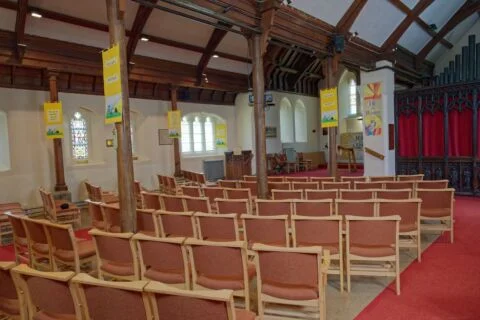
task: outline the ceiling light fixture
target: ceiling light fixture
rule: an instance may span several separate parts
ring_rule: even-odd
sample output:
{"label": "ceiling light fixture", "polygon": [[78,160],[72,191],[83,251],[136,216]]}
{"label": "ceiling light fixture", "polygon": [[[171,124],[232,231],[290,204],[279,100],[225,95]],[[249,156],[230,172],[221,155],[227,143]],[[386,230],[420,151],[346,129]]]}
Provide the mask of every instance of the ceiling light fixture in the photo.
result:
{"label": "ceiling light fixture", "polygon": [[38,18],[42,18],[42,15],[36,12],[32,12],[31,15],[33,17]]}
{"label": "ceiling light fixture", "polygon": [[215,54],[211,57],[215,58],[219,58],[219,55],[217,54]]}
{"label": "ceiling light fixture", "polygon": [[149,38],[145,37],[141,37],[141,39],[140,40],[144,42],[148,42],[149,40]]}

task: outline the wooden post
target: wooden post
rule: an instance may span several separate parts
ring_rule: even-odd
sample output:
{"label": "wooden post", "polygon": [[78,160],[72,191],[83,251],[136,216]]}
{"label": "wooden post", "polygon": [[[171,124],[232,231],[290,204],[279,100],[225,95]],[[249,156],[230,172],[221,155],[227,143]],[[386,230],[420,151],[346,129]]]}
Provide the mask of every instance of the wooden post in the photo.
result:
{"label": "wooden post", "polygon": [[[179,139],[173,139],[174,157],[174,170],[175,168],[174,175],[177,176],[181,176],[181,161],[180,154]],[[172,87],[170,91],[171,101],[171,110],[174,111],[178,110],[177,101],[177,89],[176,87]]]}
{"label": "wooden post", "polygon": [[264,99],[264,75],[261,36],[260,34],[254,34],[249,37],[249,47],[251,51],[253,69],[252,72],[253,84],[254,106],[255,132],[255,143],[256,169],[258,189],[258,198],[266,199],[268,195],[267,170],[266,149],[265,122]]}
{"label": "wooden post", "polygon": [[[55,185],[54,190],[57,192],[68,191],[68,186],[66,185],[65,178],[63,157],[63,153],[62,138],[56,138],[53,140],[54,150],[55,176]],[[58,73],[49,72],[49,84],[50,102],[58,102],[58,94],[57,79]]]}
{"label": "wooden post", "polygon": [[[329,158],[328,167],[328,174],[332,177],[337,177],[337,128],[328,128],[328,147],[329,145],[328,154],[328,160]],[[330,88],[336,86],[335,79],[336,79],[335,74],[338,70],[338,59],[334,57],[329,56],[326,60],[326,76],[324,88]]]}
{"label": "wooden post", "polygon": [[134,180],[130,122],[129,94],[128,85],[128,72],[126,54],[125,31],[124,18],[119,6],[121,0],[106,0],[109,27],[110,45],[118,44],[120,49],[120,70],[122,94],[122,106],[123,114],[121,123],[116,123],[115,127],[117,135],[117,162],[118,182],[119,196],[121,212],[121,224],[122,232],[134,232],[135,228],[136,200],[134,192]]}

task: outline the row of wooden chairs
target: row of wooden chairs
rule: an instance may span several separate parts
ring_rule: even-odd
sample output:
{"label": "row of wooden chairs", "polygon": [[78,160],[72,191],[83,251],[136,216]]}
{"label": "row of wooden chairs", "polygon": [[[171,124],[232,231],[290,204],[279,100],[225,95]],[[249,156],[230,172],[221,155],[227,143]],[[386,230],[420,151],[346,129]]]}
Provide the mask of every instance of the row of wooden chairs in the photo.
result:
{"label": "row of wooden chairs", "polygon": [[159,188],[160,192],[168,194],[173,194],[173,195],[177,194],[180,190],[180,186],[177,182],[175,177],[157,174],[157,178],[159,183]]}
{"label": "row of wooden chairs", "polygon": [[207,184],[206,178],[204,173],[192,172],[193,171],[182,170],[182,175],[186,181],[192,184],[200,186],[203,186]]}
{"label": "row of wooden chairs", "polygon": [[101,187],[96,185],[94,185],[87,181],[84,182],[87,192],[89,201],[90,200],[91,201],[107,203],[117,203],[119,202],[118,195],[117,193],[110,191],[103,191]]}
{"label": "row of wooden chairs", "polygon": [[[423,174],[416,174],[414,175],[408,175],[386,176],[372,176],[368,177],[364,176],[341,176],[339,182],[348,182],[352,181],[365,182],[380,182],[403,181],[419,181],[423,180],[424,176]],[[268,176],[267,178],[269,182],[320,182],[318,183],[327,182],[335,182],[337,178],[333,177],[322,177],[290,176]],[[244,181],[257,181],[257,176],[248,175],[244,175],[243,178]]]}

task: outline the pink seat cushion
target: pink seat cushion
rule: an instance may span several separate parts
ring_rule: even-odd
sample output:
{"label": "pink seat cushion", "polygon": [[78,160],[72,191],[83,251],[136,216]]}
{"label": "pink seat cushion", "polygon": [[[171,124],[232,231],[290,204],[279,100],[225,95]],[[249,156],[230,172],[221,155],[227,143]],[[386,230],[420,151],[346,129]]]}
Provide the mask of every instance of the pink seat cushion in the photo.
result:
{"label": "pink seat cushion", "polygon": [[275,297],[292,300],[309,300],[318,299],[318,295],[317,290],[313,287],[302,286],[290,285],[285,285],[273,283],[262,283],[262,293]]}
{"label": "pink seat cushion", "polygon": [[19,303],[18,300],[14,299],[10,299],[0,298],[0,313],[4,312],[5,313],[11,315],[19,315],[20,313]]}
{"label": "pink seat cushion", "polygon": [[182,270],[180,270],[176,272],[168,272],[157,270],[153,268],[149,268],[144,274],[145,277],[151,280],[162,282],[169,284],[173,284],[184,283],[185,279],[184,274]]}
{"label": "pink seat cushion", "polygon": [[112,274],[120,276],[130,276],[135,274],[133,264],[129,263],[121,263],[104,261],[101,266],[101,269],[106,272]]}
{"label": "pink seat cushion", "polygon": [[412,224],[401,224],[400,222],[399,228],[399,232],[405,232],[414,231],[418,229],[417,226],[418,225],[414,223]]}
{"label": "pink seat cushion", "polygon": [[33,319],[36,320],[75,320],[76,318],[76,316],[75,315],[55,314],[50,314],[42,311],[34,315]]}
{"label": "pink seat cushion", "polygon": [[[81,259],[83,259],[88,258],[94,256],[96,254],[94,244],[92,240],[81,240],[77,242],[77,245],[79,257]],[[74,261],[74,252],[71,250],[56,250],[54,256],[64,261]]]}
{"label": "pink seat cushion", "polygon": [[49,245],[47,244],[35,243],[32,247],[33,251],[34,251],[41,254],[48,254],[49,252]]}
{"label": "pink seat cushion", "polygon": [[255,320],[256,316],[256,314],[250,311],[242,309],[235,309],[236,320]]}
{"label": "pink seat cushion", "polygon": [[439,217],[449,217],[450,215],[450,209],[448,208],[441,208],[439,209],[421,209],[421,216],[424,217],[434,217],[432,218]]}
{"label": "pink seat cushion", "polygon": [[197,284],[203,287],[213,289],[223,289],[240,290],[244,288],[244,284],[242,279],[234,279],[230,278],[216,279],[200,275],[197,279]]}
{"label": "pink seat cushion", "polygon": [[380,246],[359,246],[355,245],[357,246],[351,246],[350,249],[350,254],[356,255],[364,257],[378,257],[391,256],[396,254],[395,249],[392,247]]}

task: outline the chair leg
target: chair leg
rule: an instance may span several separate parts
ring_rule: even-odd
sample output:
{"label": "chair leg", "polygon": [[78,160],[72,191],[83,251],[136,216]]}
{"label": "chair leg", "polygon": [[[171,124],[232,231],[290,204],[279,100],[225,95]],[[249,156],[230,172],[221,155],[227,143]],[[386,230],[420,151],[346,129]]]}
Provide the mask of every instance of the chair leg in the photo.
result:
{"label": "chair leg", "polygon": [[348,257],[347,256],[346,263],[346,267],[347,285],[347,292],[350,293],[351,291],[351,283],[350,266],[350,261]]}
{"label": "chair leg", "polygon": [[453,218],[450,222],[451,229],[450,230],[450,242],[453,243],[454,243],[454,222]]}
{"label": "chair leg", "polygon": [[399,295],[400,295],[400,277],[399,262],[398,255],[395,263],[396,263],[396,294]]}
{"label": "chair leg", "polygon": [[344,293],[344,272],[343,261],[343,257],[340,257],[339,262],[339,267],[340,285],[340,292]]}
{"label": "chair leg", "polygon": [[420,264],[421,261],[421,257],[422,253],[421,246],[421,242],[420,233],[417,237],[417,259]]}

